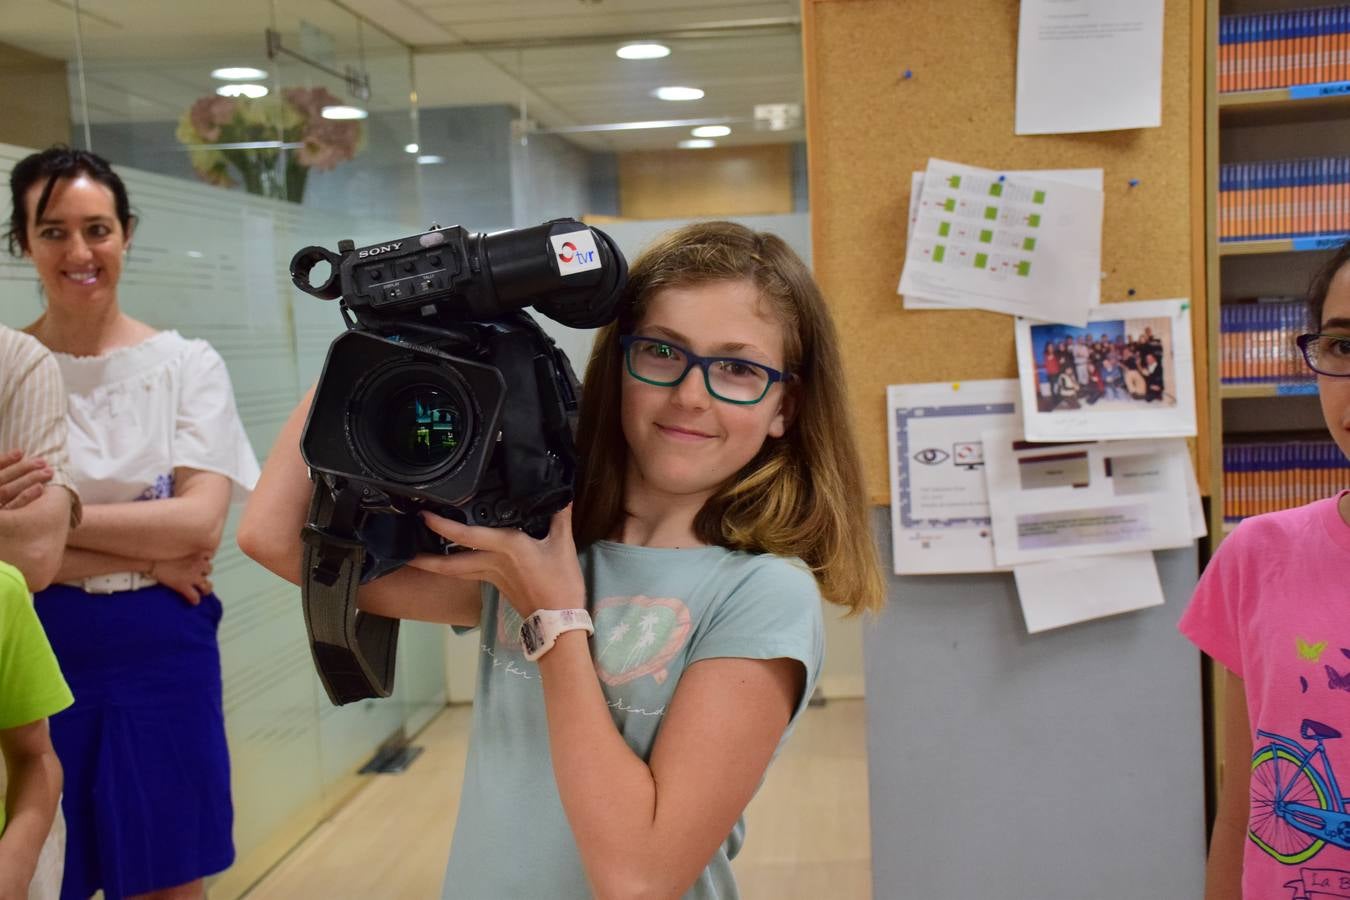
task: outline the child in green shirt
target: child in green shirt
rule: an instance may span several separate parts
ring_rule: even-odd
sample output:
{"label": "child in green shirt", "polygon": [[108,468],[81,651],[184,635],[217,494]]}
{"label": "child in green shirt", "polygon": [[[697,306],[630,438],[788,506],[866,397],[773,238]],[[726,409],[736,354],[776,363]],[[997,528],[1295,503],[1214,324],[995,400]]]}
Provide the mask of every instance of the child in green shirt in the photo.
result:
{"label": "child in green shirt", "polygon": [[0,814],[0,900],[23,900],[27,898],[43,845],[53,824],[61,789],[61,768],[50,739],[47,718],[71,705],[73,698],[38,619],[23,576],[15,567],[0,561],[0,753],[4,759],[7,785],[0,778],[0,794],[5,798]]}

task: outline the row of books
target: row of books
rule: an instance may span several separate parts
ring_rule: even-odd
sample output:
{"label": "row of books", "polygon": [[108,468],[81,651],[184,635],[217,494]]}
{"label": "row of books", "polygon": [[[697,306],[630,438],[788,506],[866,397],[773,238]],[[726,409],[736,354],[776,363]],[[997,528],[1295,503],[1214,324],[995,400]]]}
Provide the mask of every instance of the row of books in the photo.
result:
{"label": "row of books", "polygon": [[1224,507],[1224,522],[1235,522],[1250,516],[1294,507],[1334,495],[1350,486],[1350,463],[1335,444],[1328,440],[1230,444],[1223,449]]}
{"label": "row of books", "polygon": [[1219,26],[1218,91],[1225,92],[1270,89],[1350,80],[1350,5],[1262,13],[1221,16]]}
{"label": "row of books", "polygon": [[1221,241],[1255,240],[1350,234],[1350,156],[1258,162],[1230,163],[1220,166],[1218,214],[1218,236]]}
{"label": "row of books", "polygon": [[1283,383],[1312,380],[1315,376],[1306,366],[1295,342],[1298,335],[1308,331],[1308,303],[1300,299],[1275,298],[1250,301],[1226,302],[1220,307],[1220,381],[1226,384],[1259,383]]}

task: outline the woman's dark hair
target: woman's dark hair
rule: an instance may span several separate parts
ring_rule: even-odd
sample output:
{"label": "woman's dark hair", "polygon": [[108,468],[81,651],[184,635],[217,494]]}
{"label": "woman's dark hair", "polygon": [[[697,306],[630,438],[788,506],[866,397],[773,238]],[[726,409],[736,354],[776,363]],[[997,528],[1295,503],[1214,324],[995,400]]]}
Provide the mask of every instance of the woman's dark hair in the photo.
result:
{"label": "woman's dark hair", "polygon": [[1336,275],[1350,260],[1350,240],[1339,247],[1337,251],[1324,265],[1313,278],[1308,289],[1309,321],[1312,332],[1320,331],[1325,302],[1332,282]]}
{"label": "woman's dark hair", "polygon": [[116,215],[125,234],[129,235],[135,218],[131,212],[126,187],[107,161],[95,153],[62,145],[56,145],[48,149],[28,156],[15,165],[10,176],[12,208],[9,228],[5,236],[11,255],[19,256],[28,251],[27,232],[27,212],[24,205],[25,196],[33,186],[45,179],[45,184],[34,208],[34,219],[39,219],[46,210],[52,192],[57,181],[85,175],[109,188],[114,198]]}

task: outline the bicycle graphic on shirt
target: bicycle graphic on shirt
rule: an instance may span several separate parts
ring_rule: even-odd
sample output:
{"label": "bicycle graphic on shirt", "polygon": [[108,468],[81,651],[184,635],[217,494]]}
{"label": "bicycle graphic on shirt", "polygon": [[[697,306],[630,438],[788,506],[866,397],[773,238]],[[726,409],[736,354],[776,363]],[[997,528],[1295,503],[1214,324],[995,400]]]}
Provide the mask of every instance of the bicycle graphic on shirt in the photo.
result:
{"label": "bicycle graphic on shirt", "polygon": [[[1256,737],[1269,742],[1259,747],[1252,756],[1250,838],[1274,859],[1286,864],[1302,863],[1315,855],[1328,843],[1343,849],[1350,849],[1350,816],[1324,745],[1324,741],[1342,738],[1341,731],[1311,719],[1303,719],[1299,732],[1304,741],[1315,741],[1315,746],[1310,750],[1296,740],[1259,729]],[[1320,756],[1321,773],[1315,765]]]}

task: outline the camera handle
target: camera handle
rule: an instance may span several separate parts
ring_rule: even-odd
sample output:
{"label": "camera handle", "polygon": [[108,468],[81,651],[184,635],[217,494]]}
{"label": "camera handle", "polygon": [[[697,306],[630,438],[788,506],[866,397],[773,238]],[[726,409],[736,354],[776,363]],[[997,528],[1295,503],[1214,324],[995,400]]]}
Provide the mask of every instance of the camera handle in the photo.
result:
{"label": "camera handle", "polygon": [[305,622],[313,657],[320,679],[332,703],[339,706],[363,699],[389,696],[393,689],[399,620],[356,610],[356,598],[366,553],[356,531],[360,514],[357,492],[337,481],[331,488],[324,476],[316,475],[308,519],[302,533],[302,597]]}

